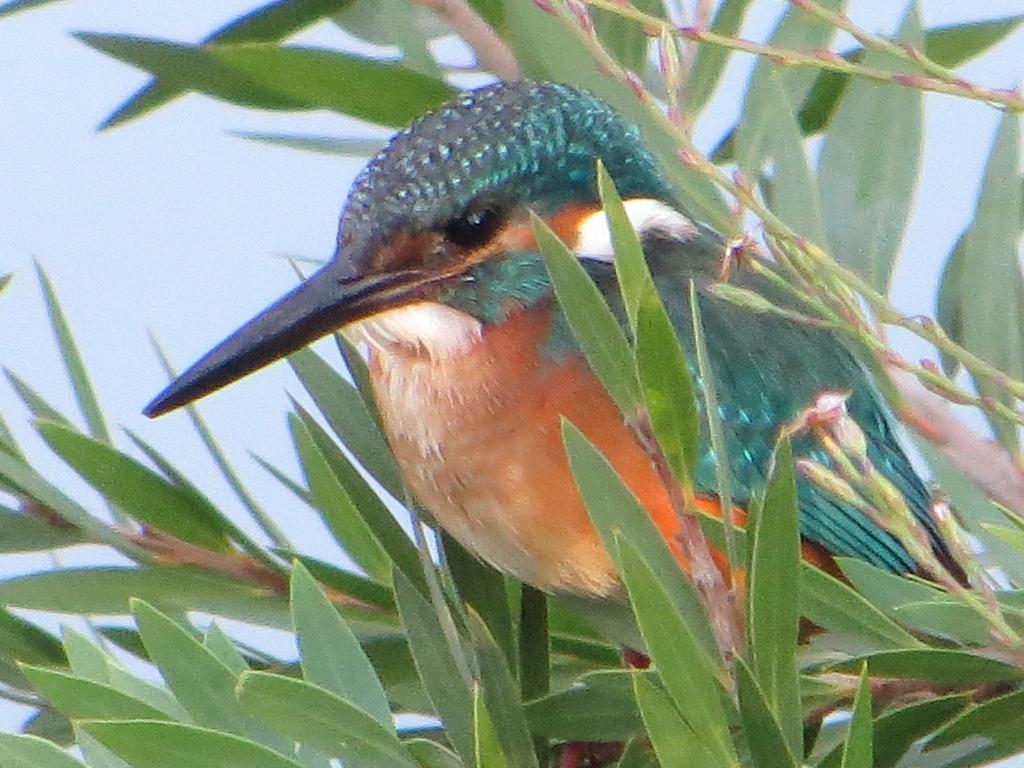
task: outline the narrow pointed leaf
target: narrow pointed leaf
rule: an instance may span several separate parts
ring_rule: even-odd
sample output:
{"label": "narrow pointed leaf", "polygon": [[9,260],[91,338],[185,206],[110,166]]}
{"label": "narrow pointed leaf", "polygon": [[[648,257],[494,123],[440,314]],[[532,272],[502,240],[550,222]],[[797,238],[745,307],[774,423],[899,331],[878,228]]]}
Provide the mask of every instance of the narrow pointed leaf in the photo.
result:
{"label": "narrow pointed leaf", "polygon": [[770,709],[780,726],[792,755],[803,755],[802,720],[796,659],[796,649],[799,630],[799,592],[801,555],[795,473],[789,440],[782,440],[774,453],[774,467],[758,517],[752,551],[748,587],[749,598],[748,623],[754,672]]}
{"label": "narrow pointed leaf", "polygon": [[51,404],[37,391],[15,373],[5,368],[4,373],[12,388],[35,419],[55,422],[67,427],[72,427],[71,421]]}
{"label": "narrow pointed leaf", "polygon": [[35,516],[0,507],[0,552],[9,553],[56,549],[82,543],[84,539],[80,531],[69,525],[61,525],[58,520],[53,524]]}
{"label": "narrow pointed leaf", "polygon": [[442,81],[396,64],[326,49],[253,44],[222,46],[209,50],[212,56],[259,87],[283,99],[313,109],[324,109],[387,126],[402,126],[454,96],[456,91]]}
{"label": "narrow pointed leaf", "polygon": [[874,768],[872,704],[870,680],[867,664],[862,667],[860,683],[853,705],[853,713],[847,738],[843,748],[841,763],[841,768]]}
{"label": "narrow pointed leaf", "polygon": [[396,498],[402,498],[402,483],[397,465],[377,424],[358,390],[311,350],[301,350],[289,356],[288,361],[302,384],[336,435],[364,468]]}
{"label": "narrow pointed leaf", "polygon": [[[731,52],[722,46],[708,45],[700,45],[686,84],[685,103],[687,113],[695,115],[699,114],[712,96],[726,68]],[[715,33],[726,36],[735,36],[739,31],[752,0],[724,0],[717,8],[710,30]]]}
{"label": "narrow pointed leaf", "polygon": [[338,757],[347,765],[371,768],[414,768],[415,764],[407,755],[392,728],[386,727],[375,717],[360,709],[356,704],[312,683],[263,672],[245,672],[240,679],[238,694],[243,709],[289,739],[306,744],[331,757]]}
{"label": "narrow pointed leaf", "polygon": [[569,688],[526,704],[526,715],[532,732],[564,741],[582,741],[623,740],[643,734],[643,727],[633,690],[633,678],[636,672],[627,670],[603,670],[584,675]]}
{"label": "narrow pointed leaf", "polygon": [[463,763],[459,759],[457,755],[445,747],[431,740],[418,738],[407,740],[403,742],[406,749],[421,768],[463,768]]}
{"label": "narrow pointed leaf", "polygon": [[68,717],[75,720],[86,719],[139,719],[162,720],[168,719],[164,713],[112,687],[59,671],[35,666],[23,665],[22,669],[37,690],[44,695],[49,703]]}
{"label": "narrow pointed leaf", "polygon": [[[963,270],[960,314],[966,346],[974,353],[984,358],[1008,375],[1018,378],[1024,377],[1024,325],[1021,320],[1019,297],[1022,286],[1022,275],[1017,256],[1023,203],[1020,182],[1020,140],[1019,117],[1008,112],[1002,120],[987,163],[974,219],[964,241],[964,262],[970,267]],[[990,422],[1001,443],[1015,456],[1019,453],[1018,428],[991,417]],[[976,384],[983,395],[999,396],[999,390],[981,379]]]}
{"label": "narrow pointed leaf", "polygon": [[213,622],[204,637],[203,644],[210,652],[236,676],[249,669],[249,665],[245,658],[231,639],[221,628],[219,623]]}
{"label": "narrow pointed leaf", "polygon": [[645,675],[635,674],[633,678],[635,697],[649,737],[662,768],[684,768],[691,765],[710,766],[719,765],[698,736],[679,713],[668,694],[658,683]]}
{"label": "narrow pointed leaf", "polygon": [[259,730],[249,716],[243,712],[235,696],[236,675],[197,640],[189,631],[170,620],[167,616],[141,601],[133,599],[132,606],[137,624],[150,658],[157,666],[168,686],[194,719],[197,725],[212,728],[241,736],[255,736]]}
{"label": "narrow pointed leaf", "polygon": [[[83,764],[52,742],[32,735],[20,735],[0,733],[0,763],[7,768],[83,768]],[[4,7],[0,5],[0,16],[3,15]]]}
{"label": "narrow pointed leaf", "polygon": [[90,435],[98,440],[110,443],[110,434],[79,350],[50,279],[41,266],[36,263],[37,274],[44,297],[53,330],[57,340],[68,377],[72,385],[78,405],[85,419]]}
{"label": "narrow pointed leaf", "polygon": [[182,724],[142,720],[114,721],[85,721],[80,725],[85,731],[113,752],[130,763],[133,768],[174,768],[194,764],[197,755],[201,755],[204,768],[302,768],[300,764],[290,758],[247,739],[219,731]]}
{"label": "narrow pointed leaf", "polygon": [[290,415],[289,423],[313,502],[324,522],[332,532],[336,541],[369,576],[379,581],[386,581],[391,567],[388,555],[356,509],[346,491],[303,421],[298,417]]}
{"label": "narrow pointed leaf", "polygon": [[685,355],[672,323],[653,284],[649,284],[637,308],[635,353],[637,370],[644,401],[653,432],[664,455],[676,478],[686,486],[691,486],[699,453],[700,429],[696,398]]}
{"label": "narrow pointed leaf", "polygon": [[87,481],[115,505],[137,519],[184,540],[213,550],[224,551],[228,546],[220,513],[208,502],[202,502],[186,490],[171,484],[138,462],[104,443],[54,423],[40,423],[37,428],[50,447]]}
{"label": "narrow pointed leaf", "polygon": [[629,346],[617,320],[608,307],[598,288],[574,254],[542,220],[534,215],[533,220],[534,235],[545,260],[559,304],[590,366],[623,413],[632,413],[639,398],[638,384],[632,370]]}
{"label": "narrow pointed leaf", "polygon": [[438,717],[444,722],[449,740],[464,762],[469,765],[475,764],[474,703],[473,694],[462,674],[445,639],[445,634],[431,605],[401,572],[395,570],[393,577],[396,599],[419,677]]}
{"label": "narrow pointed leaf", "polygon": [[756,768],[798,768],[800,764],[795,758],[760,686],[750,668],[740,656],[734,660],[738,692],[739,708],[747,743]]}
{"label": "narrow pointed leaf", "polygon": [[[280,41],[350,4],[353,0],[272,0],[265,5],[235,20],[215,31],[204,39],[203,44],[230,44]],[[134,94],[103,122],[101,129],[110,128],[156,109],[181,95],[185,89],[172,78],[165,80],[154,78]]]}
{"label": "narrow pointed leaf", "polygon": [[474,748],[476,755],[476,768],[510,768],[509,763],[496,734],[493,721],[486,707],[484,699],[478,687],[473,690],[474,736]]}
{"label": "narrow pointed leaf", "polygon": [[386,695],[371,664],[354,634],[302,564],[297,562],[292,570],[291,599],[293,619],[305,679],[330,691],[361,709],[377,720],[382,727],[393,732],[393,720]]}
{"label": "narrow pointed leaf", "polygon": [[0,654],[24,663],[44,665],[64,665],[67,661],[61,644],[54,636],[26,620],[0,607]]}
{"label": "narrow pointed leaf", "polygon": [[[962,694],[938,697],[911,704],[884,713],[873,723],[873,736],[874,768],[895,768],[916,741],[927,737],[951,719],[966,706],[968,697]],[[818,763],[818,768],[839,768],[842,757],[843,748],[840,744]]]}
{"label": "narrow pointed leaf", "polygon": [[848,673],[855,672],[863,664],[867,664],[874,676],[897,678],[924,679],[940,684],[972,684],[1008,682],[1024,678],[1024,672],[1005,662],[985,656],[953,649],[921,648],[879,652],[855,659],[847,660],[831,665],[831,669]]}
{"label": "narrow pointed leaf", "polygon": [[727,717],[722,705],[722,693],[714,673],[688,627],[652,569],[634,547],[625,539],[616,537],[624,579],[648,652],[672,700],[712,761],[709,765],[724,766],[738,765],[738,759],[731,739]]}
{"label": "narrow pointed leaf", "polygon": [[592,521],[621,575],[622,565],[615,542],[617,536],[626,536],[658,573],[662,585],[671,597],[676,613],[687,621],[689,630],[701,647],[703,656],[708,664],[718,656],[717,643],[710,629],[701,599],[690,581],[681,571],[678,561],[648,514],[632,492],[628,489],[602,454],[574,425],[564,422],[563,438],[574,478]]}
{"label": "narrow pointed leaf", "polygon": [[612,179],[603,163],[598,160],[597,167],[598,187],[615,255],[614,266],[630,326],[635,330],[638,307],[645,293],[653,282],[640,241]]}
{"label": "narrow pointed leaf", "polygon": [[936,62],[947,67],[956,67],[985,52],[1019,29],[1024,20],[1024,13],[1006,17],[933,28],[926,32],[924,49],[927,56]]}
{"label": "narrow pointed leaf", "polygon": [[[918,181],[922,148],[923,94],[917,89],[856,79],[849,88],[836,114],[822,149],[819,169],[822,206],[828,238],[834,256],[857,271],[882,293],[887,294],[896,257],[899,252]],[[918,48],[924,44],[916,7],[912,5],[903,23],[899,39]],[[903,64],[899,60],[870,51],[865,58],[866,65],[885,70],[895,70]]]}
{"label": "narrow pointed leaf", "polygon": [[231,135],[250,141],[272,146],[321,154],[349,157],[369,158],[384,146],[382,142],[362,139],[352,139],[333,136],[284,133],[269,133],[238,131],[232,131]]}
{"label": "narrow pointed leaf", "polygon": [[414,544],[393,513],[350,461],[331,437],[309,413],[298,404],[293,403],[297,413],[350,501],[353,508],[390,560],[416,585],[423,587],[424,580],[418,554]]}

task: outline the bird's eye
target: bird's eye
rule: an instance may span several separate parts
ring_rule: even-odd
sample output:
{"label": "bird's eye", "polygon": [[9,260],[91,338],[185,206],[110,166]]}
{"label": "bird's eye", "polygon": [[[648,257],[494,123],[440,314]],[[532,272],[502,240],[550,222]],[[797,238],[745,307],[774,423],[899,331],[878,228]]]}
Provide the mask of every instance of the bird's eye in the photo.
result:
{"label": "bird's eye", "polygon": [[464,214],[448,221],[443,228],[445,237],[450,243],[466,248],[476,248],[488,243],[503,223],[503,218],[499,211],[493,208],[473,208]]}

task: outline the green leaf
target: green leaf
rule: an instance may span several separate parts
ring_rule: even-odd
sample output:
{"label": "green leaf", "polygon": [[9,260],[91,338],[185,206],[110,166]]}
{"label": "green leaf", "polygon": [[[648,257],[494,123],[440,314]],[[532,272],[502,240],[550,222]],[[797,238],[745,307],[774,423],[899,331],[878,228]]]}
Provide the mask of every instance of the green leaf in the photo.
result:
{"label": "green leaf", "polygon": [[[772,90],[771,79],[776,65],[768,58],[760,57],[749,82],[744,104],[742,124],[735,133],[746,137],[736,140],[744,147],[742,167],[748,171],[760,169],[767,155],[772,137],[772,113],[776,106],[770,98],[765,96],[765,90]],[[835,31],[830,25],[823,24],[804,10],[791,5],[771,35],[769,44],[778,48],[809,51],[820,48],[826,48]],[[815,75],[813,71],[790,68],[777,74],[780,79],[783,92],[790,105],[800,103],[811,86]],[[831,10],[841,11],[846,0],[826,0],[818,4]],[[721,144],[714,152],[714,159],[717,163],[723,159],[724,148]]]}
{"label": "green leaf", "polygon": [[633,674],[633,680],[635,697],[651,742],[657,755],[659,764],[667,768],[680,768],[691,765],[712,766],[717,764],[698,735],[682,717],[663,688],[650,677],[640,674]]}
{"label": "green leaf", "polygon": [[675,477],[684,485],[692,489],[692,482],[699,453],[700,430],[697,402],[684,351],[669,317],[653,284],[649,284],[637,308],[635,352],[637,373],[653,432]]}
{"label": "green leaf", "polygon": [[336,479],[344,489],[345,497],[350,501],[355,512],[362,520],[389,559],[416,585],[425,589],[425,584],[418,553],[411,539],[391,511],[329,435],[311,415],[298,404],[292,403],[317,447],[323,455]]}
{"label": "green leaf", "polygon": [[596,166],[598,188],[615,254],[614,267],[630,327],[635,331],[638,308],[646,292],[654,283],[647,264],[640,239],[635,230],[613,181],[603,163],[599,159]]}
{"label": "green leaf", "polygon": [[72,426],[71,421],[46,400],[42,395],[16,374],[8,369],[4,368],[4,373],[12,388],[35,419],[52,421],[68,427]]}
{"label": "green leaf", "polygon": [[546,695],[550,691],[551,665],[551,646],[552,642],[549,615],[548,595],[542,591],[526,585],[522,585],[520,595],[519,650],[519,670],[520,686],[522,698],[527,700]]}
{"label": "green leaf", "polygon": [[0,507],[0,552],[6,553],[27,552],[61,548],[82,543],[84,538],[79,530],[58,520],[51,522],[35,516]]}
{"label": "green leaf", "polygon": [[615,542],[617,536],[625,535],[658,572],[662,586],[668,591],[677,612],[688,624],[689,630],[701,647],[703,656],[708,664],[718,657],[717,643],[710,629],[701,599],[689,579],[682,574],[677,560],[660,532],[636,497],[625,485],[599,450],[571,423],[563,422],[562,433],[572,472],[591,519],[621,575],[622,567]]}
{"label": "green leaf", "polygon": [[547,267],[559,305],[591,368],[623,413],[632,413],[639,398],[638,384],[632,370],[630,349],[619,323],[605,302],[600,291],[578,259],[541,218],[532,213],[533,232]]}
{"label": "green leaf", "polygon": [[763,106],[770,135],[766,140],[768,153],[775,159],[774,172],[765,190],[772,210],[800,235],[814,242],[825,243],[825,229],[818,180],[811,169],[804,150],[800,129],[792,105],[786,96],[778,67],[767,67],[764,87],[757,92],[769,101]]}
{"label": "green leaf", "polygon": [[569,688],[528,703],[525,708],[527,720],[533,733],[564,741],[623,741],[642,734],[643,726],[633,692],[633,678],[636,673],[628,670],[603,670],[584,675]]}
{"label": "green leaf", "polygon": [[[888,292],[895,260],[901,246],[919,175],[923,130],[923,95],[920,90],[858,78],[853,82],[838,109],[822,149],[819,171],[823,213],[833,256],[858,272],[883,294]],[[910,6],[898,38],[920,49],[923,41],[916,4]],[[903,64],[901,60],[870,51],[863,62],[869,67],[896,72]]]}
{"label": "green leaf", "polygon": [[388,700],[376,674],[358,640],[302,563],[294,563],[291,581],[291,602],[296,638],[299,646],[304,676],[306,680],[336,694],[375,718],[384,728],[393,732],[394,726]]}
{"label": "green leaf", "polygon": [[97,542],[107,544],[125,554],[141,558],[145,557],[146,553],[124,536],[95,518],[79,504],[65,495],[19,458],[0,450],[0,479],[9,486],[18,490],[20,494],[35,501],[70,523],[88,532]]}
{"label": "green leaf", "polygon": [[678,612],[688,623],[690,631],[701,647],[703,655],[708,662],[718,657],[717,643],[710,629],[701,599],[689,579],[682,576],[678,561],[647,512],[598,449],[571,423],[563,422],[562,433],[572,472],[590,517],[606,548],[621,574],[621,565],[615,543],[617,535],[626,535],[656,569]]}
{"label": "green leaf", "polygon": [[[685,108],[687,113],[693,115],[699,114],[712,96],[725,70],[732,51],[722,46],[712,45],[700,45],[687,80],[685,92]],[[735,36],[739,31],[752,0],[726,0],[719,4],[709,31],[726,36]]]}
{"label": "green leaf", "polygon": [[[647,63],[649,47],[649,38],[640,24],[617,13],[596,7],[589,10],[598,38],[604,47],[625,69],[635,72],[643,72]],[[664,17],[663,5],[655,0],[639,0],[634,6],[641,12],[658,17]]]}
{"label": "green leaf", "polygon": [[41,265],[37,261],[36,266],[38,279],[42,290],[51,324],[58,344],[68,377],[72,385],[76,400],[85,419],[90,436],[107,444],[112,440],[79,350],[51,282]]}
{"label": "green leaf", "polygon": [[303,349],[290,355],[288,361],[303,386],[340,440],[364,468],[396,498],[402,498],[402,480],[395,460],[377,423],[358,390],[311,350]]}
{"label": "green leaf", "polygon": [[[204,45],[280,41],[348,5],[353,0],[274,0],[266,5],[238,18],[207,36],[203,41]],[[170,77],[167,81],[155,78],[137,91],[100,125],[101,130],[110,128],[156,109],[183,94],[187,89]]]}
{"label": "green leaf", "polygon": [[474,737],[474,750],[476,754],[476,768],[509,768],[509,764],[497,737],[493,721],[486,707],[478,686],[473,689]]}
{"label": "green leaf", "polygon": [[290,629],[286,603],[281,599],[267,595],[262,588],[207,572],[175,567],[148,566],[144,568],[126,567],[103,567],[69,568],[39,572],[0,581],[0,603],[17,607],[74,614],[124,614],[128,612],[130,598],[136,597],[165,606],[186,610],[198,610],[254,623]]}
{"label": "green leaf", "polygon": [[271,133],[240,131],[229,131],[231,135],[242,139],[272,146],[335,156],[369,158],[384,146],[383,142],[365,139],[352,139],[332,136],[285,133]]}
{"label": "green leaf", "polygon": [[858,690],[854,700],[852,718],[848,735],[842,751],[841,768],[874,768],[872,708],[871,687],[866,663],[862,668]]}
{"label": "green leaf", "polygon": [[[873,725],[874,768],[895,768],[916,741],[926,738],[963,709],[969,698],[963,694],[938,697],[911,704],[886,712],[876,719]],[[839,745],[818,763],[818,768],[839,768],[842,757],[843,746]]]}
{"label": "green leaf", "polygon": [[217,622],[212,622],[205,634],[203,645],[236,676],[249,669],[249,665],[237,646],[223,630]]}
{"label": "green leaf", "polygon": [[442,531],[441,539],[445,563],[459,596],[484,622],[501,649],[513,674],[518,668],[518,654],[516,644],[516,636],[505,576],[462,547],[456,540]]}
{"label": "green leaf", "polygon": [[[0,733],[0,763],[7,768],[83,768],[83,764],[76,760],[54,743],[36,736]],[[0,5],[0,16],[4,15],[5,7]]]}
{"label": "green leaf", "polygon": [[394,598],[390,587],[355,573],[324,562],[317,559],[290,551],[277,551],[278,555],[287,560],[295,560],[302,563],[315,579],[323,585],[368,604],[390,612],[395,610]]}
{"label": "green leaf", "polygon": [[802,571],[800,581],[801,614],[818,626],[835,633],[852,635],[884,649],[920,647],[921,642],[886,615],[859,593],[840,580],[812,566],[805,566]]}
{"label": "green leaf", "polygon": [[1024,21],[1024,13],[1013,16],[934,28],[928,30],[925,37],[925,54],[935,62],[950,68],[958,66],[988,50],[1016,31]]}
{"label": "green leaf", "polygon": [[[1006,374],[1018,378],[1024,377],[1024,326],[1019,315],[1022,278],[1017,256],[1022,210],[1020,179],[1020,143],[1019,118],[1008,112],[1003,118],[987,163],[974,219],[964,240],[964,261],[971,266],[962,274],[962,304],[960,310],[966,346],[975,354],[986,359]],[[1015,456],[1019,451],[1017,427],[991,417],[990,422],[1001,443]],[[980,394],[998,396],[1000,391],[985,380],[976,380]]]}
{"label": "green leaf", "polygon": [[709,766],[736,766],[738,761],[729,731],[729,723],[722,705],[722,692],[713,669],[655,572],[631,543],[622,537],[615,537],[623,576],[637,620],[651,659],[676,707],[710,758]]}
{"label": "green leaf", "polygon": [[850,673],[855,672],[862,663],[867,663],[873,676],[927,680],[939,684],[973,684],[1007,682],[1024,678],[1024,672],[1005,662],[985,656],[952,649],[921,648],[880,652],[833,664],[830,669]]}
{"label": "green leaf", "polygon": [[449,740],[464,762],[471,765],[476,763],[474,721],[474,703],[473,694],[457,663],[445,638],[445,633],[433,608],[414,586],[401,572],[396,570],[392,574],[398,608],[420,679],[438,717],[444,722]]}
{"label": "green leaf", "polygon": [[62,665],[67,661],[60,642],[50,634],[24,619],[0,608],[0,654],[14,660],[33,664]]}
{"label": "green leaf", "polygon": [[[247,714],[243,712],[235,696],[236,675],[196,639],[191,632],[175,623],[165,615],[138,599],[132,601],[133,612],[144,644],[151,659],[178,700],[188,711],[198,725],[232,733],[241,736],[256,737],[261,731]],[[86,729],[117,752],[119,751],[90,729]]]}
{"label": "green leaf", "polygon": [[463,768],[463,764],[456,755],[445,747],[433,741],[426,739],[411,739],[403,742],[406,749],[421,768]]}
{"label": "green leaf", "polygon": [[337,542],[370,577],[382,582],[387,580],[391,567],[391,560],[356,508],[339,479],[334,473],[330,464],[303,421],[295,415],[289,415],[289,424],[310,492],[312,501]]}
{"label": "green leaf", "polygon": [[415,764],[406,753],[391,727],[387,727],[356,704],[312,683],[263,672],[245,672],[240,679],[238,696],[244,710],[290,739],[310,746],[329,756],[339,758],[346,764],[369,768],[414,768]]}
{"label": "green leaf", "polygon": [[738,694],[739,706],[743,729],[754,765],[758,768],[797,768],[800,764],[794,756],[761,688],[746,662],[740,656],[734,659]]}
{"label": "green leaf", "polygon": [[299,763],[252,741],[231,734],[183,724],[140,720],[122,721],[86,721],[81,724],[84,731],[136,768],[176,768],[194,764],[197,755],[201,755],[204,768],[301,768]]}
{"label": "green leaf", "polygon": [[209,502],[201,501],[188,491],[170,483],[138,462],[104,443],[58,424],[42,422],[38,424],[38,430],[49,446],[81,476],[115,505],[137,519],[184,540],[212,550],[225,551],[228,547],[220,514]]}
{"label": "green leaf", "polygon": [[796,658],[796,648],[799,631],[801,558],[796,481],[791,446],[784,438],[778,445],[773,456],[773,469],[757,519],[752,550],[748,587],[749,601],[748,616],[749,640],[755,674],[768,706],[781,728],[791,755],[803,755],[802,721]]}
{"label": "green leaf", "polygon": [[1018,690],[971,707],[938,732],[925,747],[926,751],[937,749],[971,737],[981,737],[995,744],[1003,742],[1008,746],[1020,747],[1024,746],[1024,730],[1021,726],[1021,713],[1024,709],[1024,691]]}
{"label": "green leaf", "polygon": [[[537,768],[538,764],[533,742],[523,712],[523,707],[515,681],[509,669],[506,656],[496,643],[487,626],[476,612],[470,609],[467,615],[467,623],[473,643],[479,674],[479,690],[488,712],[493,716],[492,724],[498,742],[510,768]],[[484,757],[478,748],[477,758],[479,762]]]}
{"label": "green leaf", "polygon": [[63,672],[29,665],[22,665],[22,669],[33,685],[44,696],[51,705],[72,719],[138,719],[161,720],[168,719],[165,713],[108,685],[95,682]]}
{"label": "green leaf", "polygon": [[209,50],[213,57],[255,84],[261,89],[308,109],[324,109],[382,125],[400,127],[454,96],[458,92],[442,81],[393,63],[325,49],[253,44],[245,45],[219,46]]}

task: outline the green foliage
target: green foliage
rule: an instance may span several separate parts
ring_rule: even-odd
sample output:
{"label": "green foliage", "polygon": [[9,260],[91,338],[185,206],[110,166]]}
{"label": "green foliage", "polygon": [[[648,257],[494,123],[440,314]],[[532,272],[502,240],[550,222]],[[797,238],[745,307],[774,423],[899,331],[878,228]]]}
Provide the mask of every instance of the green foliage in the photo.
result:
{"label": "green foliage", "polygon": [[[567,742],[622,741],[619,768],[696,765],[776,767],[969,766],[1024,752],[1024,585],[1019,564],[1024,548],[1020,518],[1001,514],[935,461],[971,532],[992,543],[990,564],[1002,568],[1011,588],[993,593],[968,566],[972,584],[899,576],[841,557],[834,575],[800,561],[795,458],[788,439],[778,441],[773,469],[751,506],[747,530],[690,509],[697,438],[705,429],[719,454],[726,449],[696,302],[694,361],[676,336],[613,181],[599,166],[598,185],[613,240],[621,295],[606,305],[585,267],[541,219],[532,224],[566,318],[590,364],[665,475],[678,478],[684,541],[668,541],[590,437],[566,421],[561,434],[575,482],[623,584],[621,596],[599,603],[545,595],[483,564],[448,537],[396,509],[408,497],[385,439],[359,356],[343,344],[344,374],[307,349],[289,359],[318,414],[294,404],[287,420],[302,480],[262,464],[321,519],[354,566],[347,569],[309,557],[288,540],[286,509],[272,518],[238,476],[194,408],[192,424],[250,520],[229,517],[152,445],[111,431],[54,288],[41,268],[37,276],[79,414],[63,414],[13,371],[6,374],[43,442],[102,497],[104,509],[70,497],[40,473],[0,420],[0,556],[99,544],[128,563],[44,569],[0,580],[0,696],[36,707],[23,735],[0,734],[0,765],[18,768],[168,768],[200,762],[215,768],[328,768],[334,759],[357,768],[533,768],[556,764]],[[768,281],[811,285],[798,309],[871,351],[851,290],[868,300],[880,322],[894,322],[870,293],[886,293],[912,206],[924,123],[922,77],[956,86],[943,72],[983,53],[1022,25],[1022,16],[923,30],[911,4],[896,44],[866,33],[854,36],[863,47],[819,59],[821,66],[788,67],[786,58],[829,46],[843,2],[792,3],[768,41],[778,55],[759,58],[744,95],[739,126],[722,137],[713,161],[735,159],[745,178],[731,188],[718,166],[702,167],[676,123],[663,119],[637,84],[663,94],[672,79],[646,65],[663,6],[645,0],[632,7],[594,1],[594,34],[559,0],[549,14],[529,0],[471,2],[509,44],[525,73],[586,86],[637,121],[696,218],[733,237],[743,230],[727,192],[756,213],[763,202],[779,270],[759,264]],[[284,112],[324,109],[384,126],[401,126],[453,94],[452,67],[429,44],[444,28],[424,27],[395,0],[385,0],[394,24],[380,25],[379,5],[355,0],[277,0],[227,24],[196,45],[123,34],[80,33],[82,42],[153,76],[103,123],[110,129],[194,91],[231,104]],[[1020,453],[1013,378],[1024,376],[1024,283],[1015,257],[1024,220],[1017,115],[1007,108],[984,173],[974,219],[951,250],[939,300],[939,318],[951,338],[973,354],[939,343],[949,371],[963,363],[986,399],[960,398],[983,408],[1007,453]],[[751,2],[723,0],[709,23],[714,40],[690,49],[676,102],[696,121],[718,88]],[[292,36],[327,19],[359,38],[397,46],[397,59],[291,45]],[[282,147],[365,156],[377,146],[373,141],[251,131],[241,136]],[[275,659],[209,617],[280,630],[295,636],[297,654]],[[85,616],[88,635],[67,627],[59,639],[16,610]],[[705,539],[739,569],[718,581],[700,558]],[[780,237],[780,224],[832,252],[845,271]],[[647,653],[650,669],[622,668],[620,642]],[[825,131],[820,161],[811,163],[806,139]],[[22,0],[0,4],[0,17],[44,3]],[[953,383],[924,375],[924,383],[949,396]],[[273,543],[268,548],[244,532],[253,524]],[[758,312],[780,309],[762,297]]]}

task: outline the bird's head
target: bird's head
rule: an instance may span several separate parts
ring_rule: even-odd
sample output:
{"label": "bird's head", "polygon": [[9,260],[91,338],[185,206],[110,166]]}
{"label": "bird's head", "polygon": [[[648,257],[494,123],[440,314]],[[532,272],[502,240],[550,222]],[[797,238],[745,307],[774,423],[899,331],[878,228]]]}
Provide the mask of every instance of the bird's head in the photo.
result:
{"label": "bird's head", "polygon": [[[594,161],[601,158],[623,197],[639,200],[646,216],[665,215],[675,198],[633,126],[595,96],[565,85],[524,81],[489,86],[469,93],[427,115],[397,135],[367,165],[353,185],[340,220],[336,253],[326,266],[214,348],[157,396],[145,411],[156,416],[208,394],[333,331],[346,328],[367,342],[402,343],[426,332],[459,338],[459,331],[497,321],[507,305],[528,303],[551,292],[531,233],[530,210],[547,220],[569,245],[578,245],[600,214]],[[438,330],[436,326],[455,323],[456,329]]]}

